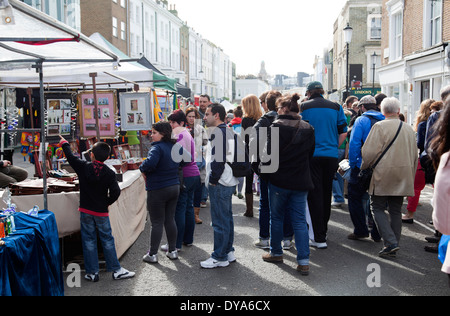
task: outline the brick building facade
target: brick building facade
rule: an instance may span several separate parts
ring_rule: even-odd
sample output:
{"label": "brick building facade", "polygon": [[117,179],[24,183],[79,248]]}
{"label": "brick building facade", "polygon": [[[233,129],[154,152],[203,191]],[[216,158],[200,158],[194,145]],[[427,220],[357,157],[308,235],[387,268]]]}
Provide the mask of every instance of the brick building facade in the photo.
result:
{"label": "brick building facade", "polygon": [[450,1],[440,0],[383,0],[382,19],[382,40],[381,44],[382,56],[382,66],[379,70],[382,89],[388,96],[393,96],[399,99],[403,106],[402,112],[406,115],[408,123],[413,124],[417,110],[423,100],[431,98],[436,100],[440,100],[440,91],[442,87],[450,83],[449,69],[445,61],[445,51],[450,39]]}

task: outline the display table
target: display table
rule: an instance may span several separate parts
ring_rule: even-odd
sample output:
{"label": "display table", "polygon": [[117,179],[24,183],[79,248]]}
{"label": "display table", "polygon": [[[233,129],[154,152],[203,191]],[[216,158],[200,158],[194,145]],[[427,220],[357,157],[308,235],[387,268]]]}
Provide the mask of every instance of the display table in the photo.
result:
{"label": "display table", "polygon": [[6,244],[0,247],[0,296],[64,296],[64,285],[60,251],[56,220],[54,214],[48,210],[39,211],[39,217],[33,217],[19,212],[15,216],[16,232],[3,239]]}
{"label": "display table", "polygon": [[[113,235],[115,239],[117,256],[120,258],[125,252],[136,240],[145,227],[147,212],[146,202],[147,196],[145,189],[145,181],[139,170],[127,171],[123,176],[123,182],[119,183],[121,190],[121,194],[118,200],[114,204],[109,207],[110,220]],[[48,194],[48,207],[55,215],[58,228],[58,233],[59,237],[67,236],[80,231],[79,196],[79,192],[65,192],[54,194]],[[43,199],[42,195],[30,195],[28,196],[11,196],[12,203],[16,204],[18,210],[23,211],[27,211],[37,205],[43,209]],[[0,197],[0,207],[5,208],[6,206]]]}

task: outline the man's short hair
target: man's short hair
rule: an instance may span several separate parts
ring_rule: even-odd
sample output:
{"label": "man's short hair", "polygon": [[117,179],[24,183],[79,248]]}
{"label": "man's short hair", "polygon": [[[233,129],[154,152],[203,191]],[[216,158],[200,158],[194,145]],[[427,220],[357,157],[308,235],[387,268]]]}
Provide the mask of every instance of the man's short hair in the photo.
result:
{"label": "man's short hair", "polygon": [[218,103],[213,103],[209,105],[208,108],[211,108],[211,113],[214,115],[218,113],[219,115],[220,120],[224,122],[226,117],[226,111],[224,106]]}
{"label": "man's short hair", "polygon": [[202,94],[201,96],[200,94],[200,98],[207,98],[207,99],[210,103],[211,99],[210,101],[210,96],[206,94]]}
{"label": "man's short hair", "polygon": [[108,159],[111,153],[111,148],[107,143],[103,142],[97,142],[92,148],[92,150],[91,150],[95,157],[95,159],[101,162],[103,162]]}
{"label": "man's short hair", "polygon": [[375,95],[376,103],[377,101],[377,106],[380,106],[382,102],[382,101],[388,96],[382,93],[378,93],[380,94]]}
{"label": "man's short hair", "polygon": [[273,90],[269,92],[266,97],[266,103],[269,110],[270,111],[275,111],[277,110],[276,103],[277,99],[281,97],[283,97],[282,96],[281,92],[274,90]]}
{"label": "man's short hair", "polygon": [[358,97],[354,96],[350,96],[345,100],[345,104],[348,106],[346,107],[350,106],[350,107],[352,106],[354,102],[358,100]]}

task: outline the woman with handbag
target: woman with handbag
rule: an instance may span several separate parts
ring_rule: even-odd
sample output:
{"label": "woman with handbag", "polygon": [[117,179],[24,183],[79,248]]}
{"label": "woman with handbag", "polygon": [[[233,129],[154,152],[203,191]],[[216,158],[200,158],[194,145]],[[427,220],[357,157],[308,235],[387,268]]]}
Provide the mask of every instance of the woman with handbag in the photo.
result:
{"label": "woman with handbag", "polygon": [[[399,249],[402,225],[402,215],[401,210],[403,202],[405,196],[414,196],[414,179],[418,161],[416,139],[413,129],[408,125],[399,120],[401,103],[395,98],[385,98],[381,105],[381,111],[387,119],[374,125],[362,149],[362,162],[361,170],[373,168],[373,172],[368,192],[371,196],[372,211],[379,231],[384,242],[384,248],[379,252],[379,256],[394,256]],[[386,206],[390,216],[390,220],[385,212]],[[383,155],[382,160],[378,159]]]}

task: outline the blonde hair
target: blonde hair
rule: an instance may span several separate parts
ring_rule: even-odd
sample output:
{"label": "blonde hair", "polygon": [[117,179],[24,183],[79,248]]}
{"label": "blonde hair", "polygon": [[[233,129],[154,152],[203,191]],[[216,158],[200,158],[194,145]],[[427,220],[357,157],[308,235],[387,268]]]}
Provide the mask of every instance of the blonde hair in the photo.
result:
{"label": "blonde hair", "polygon": [[254,119],[254,120],[258,120],[262,117],[263,113],[260,105],[260,101],[258,97],[255,95],[248,95],[242,100],[242,104],[244,115],[244,117],[248,117]]}
{"label": "blonde hair", "polygon": [[431,114],[431,105],[436,101],[432,99],[427,99],[422,102],[419,109],[416,114],[415,126],[414,127],[416,132],[419,124],[424,121],[427,121],[429,117]]}

